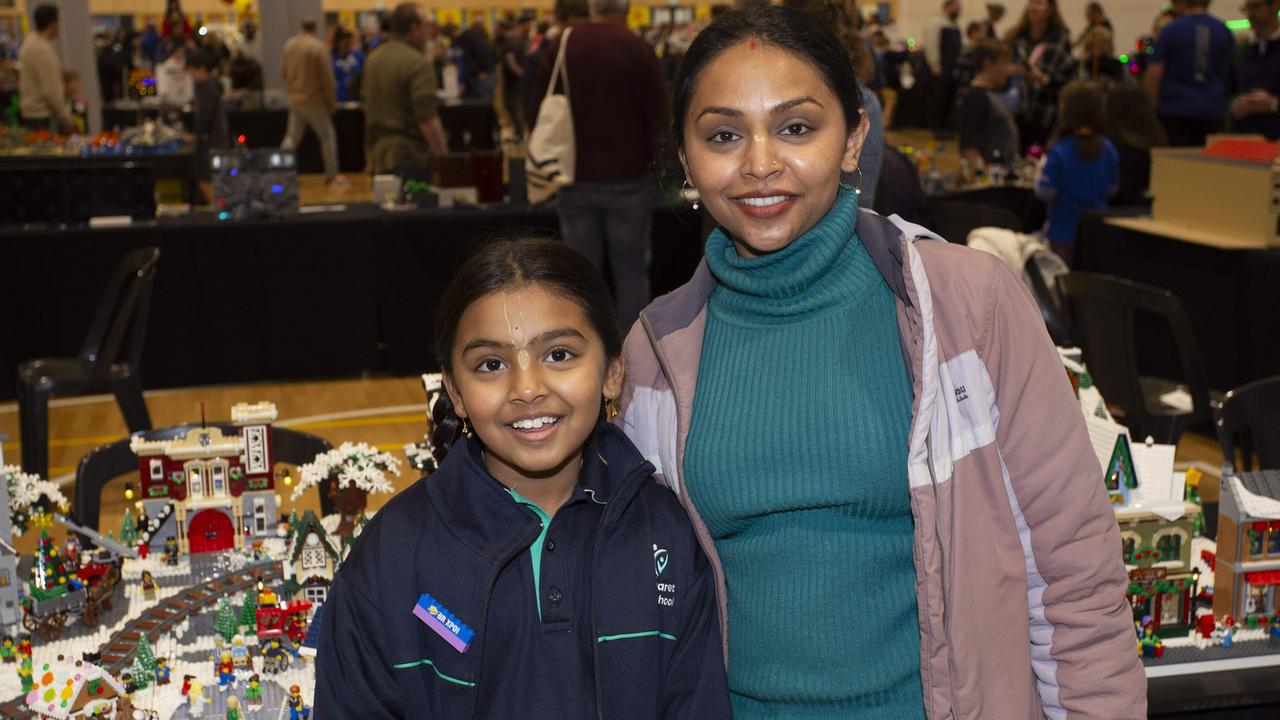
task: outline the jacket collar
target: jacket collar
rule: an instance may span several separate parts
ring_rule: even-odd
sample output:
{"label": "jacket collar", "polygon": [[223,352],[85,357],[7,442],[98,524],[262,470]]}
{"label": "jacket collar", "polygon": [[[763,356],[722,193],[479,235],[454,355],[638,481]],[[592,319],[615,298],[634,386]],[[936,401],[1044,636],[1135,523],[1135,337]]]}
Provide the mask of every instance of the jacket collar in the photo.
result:
{"label": "jacket collar", "polygon": [[[529,509],[521,505],[485,468],[480,443],[464,437],[456,441],[439,469],[425,480],[434,511],[451,532],[480,556],[495,561],[528,545],[536,537],[539,520]],[[575,493],[585,494],[590,501],[609,506],[605,512],[605,523],[615,522],[641,487],[642,478],[653,473],[653,467],[643,459],[619,429],[601,421],[584,447],[582,469]]]}

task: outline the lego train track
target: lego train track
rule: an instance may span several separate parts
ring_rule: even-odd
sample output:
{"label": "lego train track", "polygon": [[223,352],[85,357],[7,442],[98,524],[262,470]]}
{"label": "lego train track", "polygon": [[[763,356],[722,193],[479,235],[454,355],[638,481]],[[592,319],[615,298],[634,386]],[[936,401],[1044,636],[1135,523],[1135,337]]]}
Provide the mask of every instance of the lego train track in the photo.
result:
{"label": "lego train track", "polygon": [[[239,570],[217,576],[187,588],[149,608],[110,637],[101,649],[100,666],[115,677],[128,669],[140,638],[145,635],[149,642],[154,642],[190,617],[215,606],[220,598],[234,596],[262,582],[269,584],[282,580],[282,564],[276,561],[248,565]],[[25,696],[0,704],[0,719],[25,720],[36,717],[24,705]]]}

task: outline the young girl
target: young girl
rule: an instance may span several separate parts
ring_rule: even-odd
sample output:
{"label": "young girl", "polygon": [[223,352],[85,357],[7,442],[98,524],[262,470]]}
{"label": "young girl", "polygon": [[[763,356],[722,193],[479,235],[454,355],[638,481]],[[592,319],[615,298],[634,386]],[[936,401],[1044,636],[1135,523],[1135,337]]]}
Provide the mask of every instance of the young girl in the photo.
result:
{"label": "young girl", "polygon": [[1103,136],[1105,120],[1103,95],[1097,87],[1083,82],[1072,82],[1062,93],[1059,125],[1036,184],[1036,193],[1048,206],[1047,238],[1053,250],[1070,266],[1074,267],[1074,241],[1081,212],[1086,209],[1105,207],[1109,198],[1117,189],[1119,156],[1111,142]]}
{"label": "young girl", "polygon": [[317,649],[316,718],[709,718],[730,718],[713,575],[677,497],[651,479],[652,467],[618,429],[603,420],[622,388],[621,341],[609,292],[588,261],[556,240],[527,239],[489,244],[462,265],[440,303],[434,338],[447,392],[434,439],[447,453],[438,471],[399,494],[371,520],[332,584]]}

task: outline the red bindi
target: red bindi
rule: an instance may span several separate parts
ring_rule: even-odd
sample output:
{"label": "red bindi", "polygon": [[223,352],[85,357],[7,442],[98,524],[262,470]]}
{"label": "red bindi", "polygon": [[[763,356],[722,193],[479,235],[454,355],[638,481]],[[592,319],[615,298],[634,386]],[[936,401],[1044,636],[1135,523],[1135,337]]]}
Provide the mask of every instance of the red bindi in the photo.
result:
{"label": "red bindi", "polygon": [[754,50],[757,46],[757,42],[755,38],[750,38],[748,45],[749,49]]}

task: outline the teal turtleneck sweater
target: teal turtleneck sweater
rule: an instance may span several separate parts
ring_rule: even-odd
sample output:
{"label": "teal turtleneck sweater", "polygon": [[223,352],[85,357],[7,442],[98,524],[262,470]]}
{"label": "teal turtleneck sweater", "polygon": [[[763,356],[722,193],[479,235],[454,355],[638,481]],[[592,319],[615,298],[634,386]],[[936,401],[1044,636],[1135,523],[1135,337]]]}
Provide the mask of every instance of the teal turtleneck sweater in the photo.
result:
{"label": "teal turtleneck sweater", "polygon": [[735,720],[832,718],[923,719],[911,509],[908,495],[907,460],[912,394],[899,342],[894,297],[856,234],[857,197],[842,190],[827,216],[784,249],[759,258],[740,258],[722,228],[712,233],[706,244],[706,260],[718,283],[710,300],[684,468],[688,489],[712,535],[728,581],[729,677]]}

